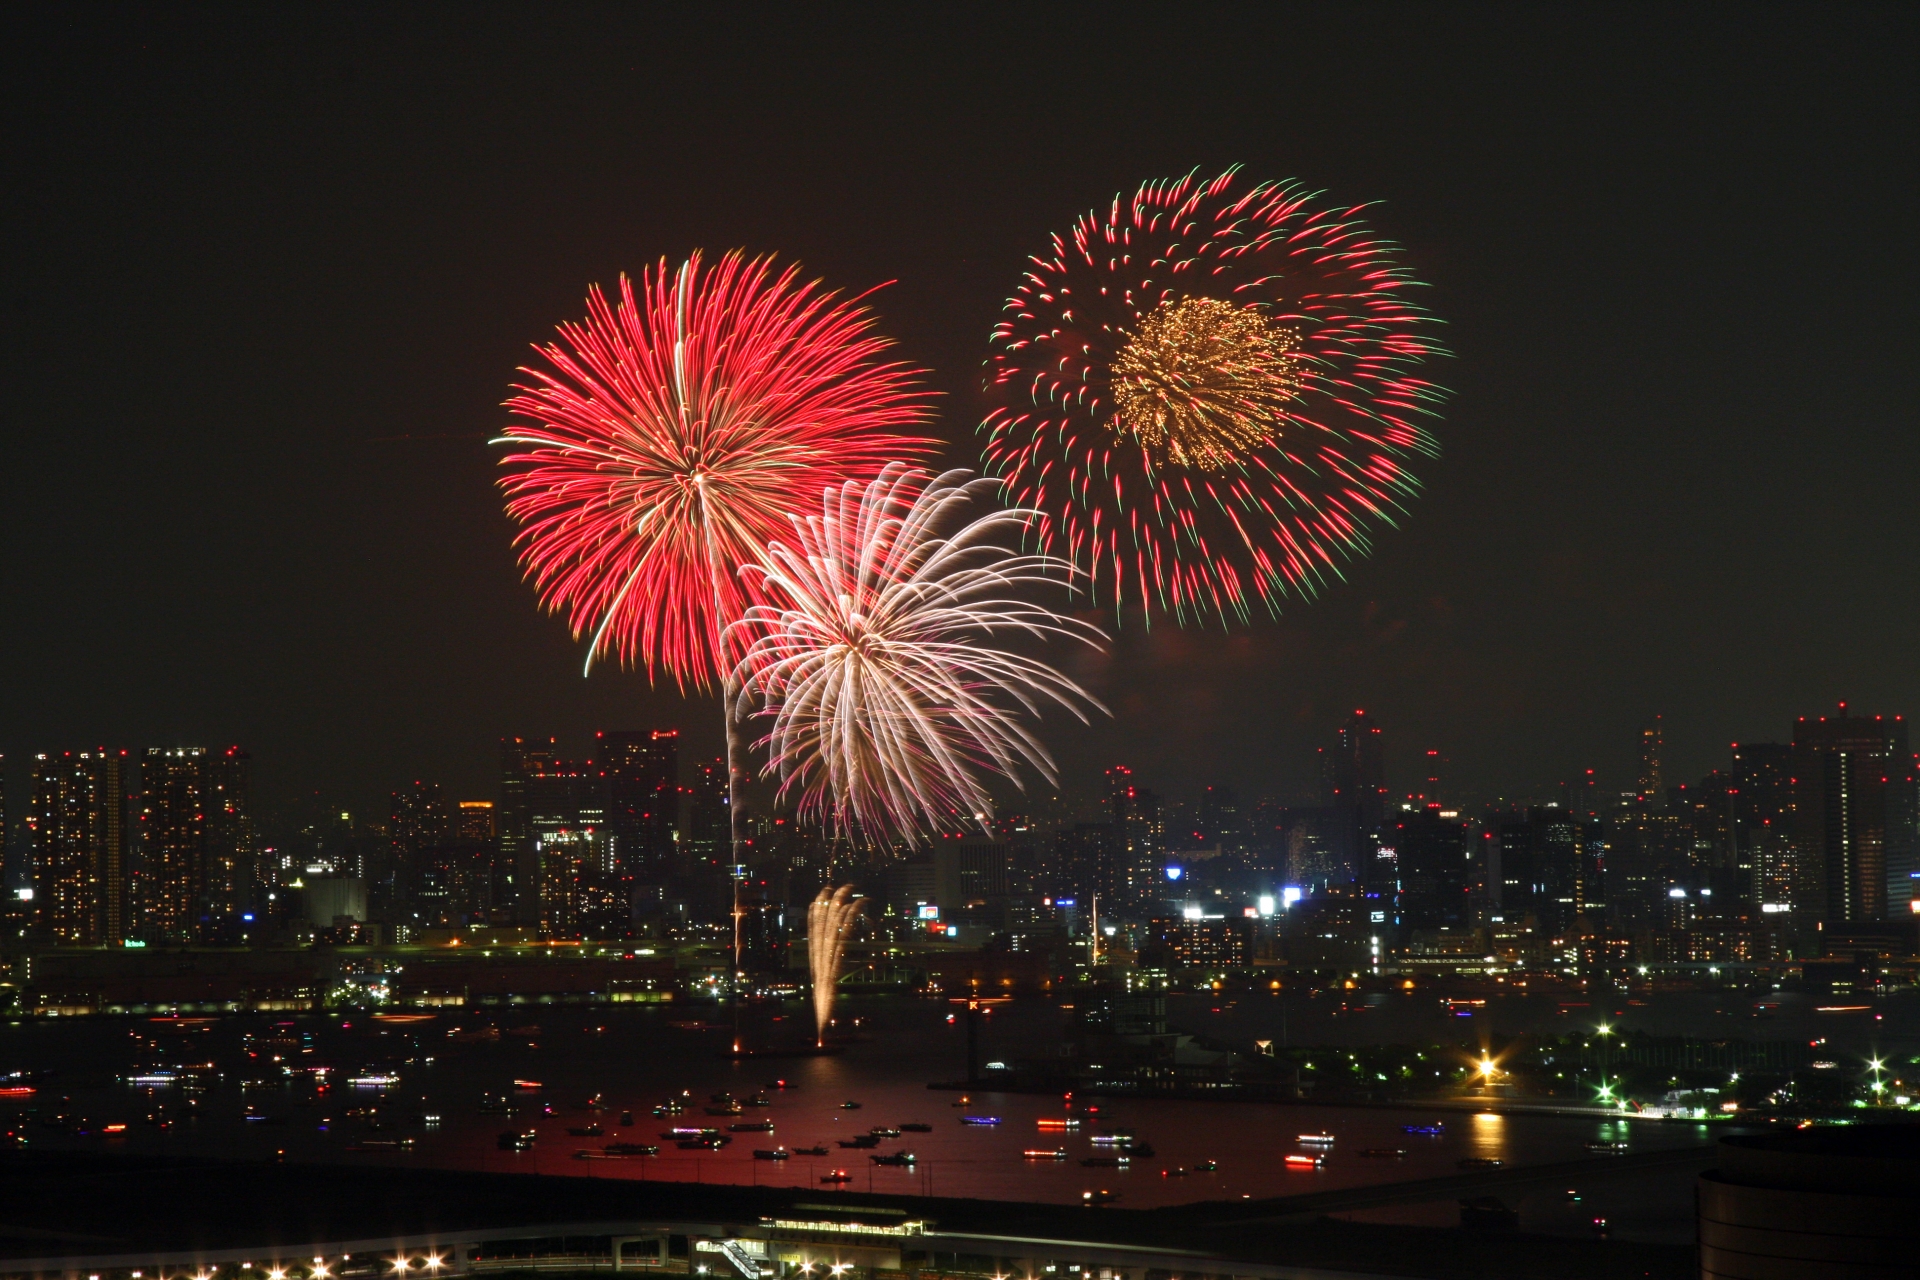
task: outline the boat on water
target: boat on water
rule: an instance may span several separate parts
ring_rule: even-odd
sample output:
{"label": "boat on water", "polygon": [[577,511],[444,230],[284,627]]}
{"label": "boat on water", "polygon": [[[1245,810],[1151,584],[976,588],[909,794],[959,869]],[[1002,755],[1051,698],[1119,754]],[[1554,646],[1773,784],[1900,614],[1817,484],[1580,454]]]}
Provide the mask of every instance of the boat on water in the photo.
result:
{"label": "boat on water", "polygon": [[1336,1136],[1330,1132],[1321,1131],[1312,1133],[1304,1133],[1297,1135],[1297,1141],[1302,1144],[1321,1145],[1332,1145],[1336,1140]]}
{"label": "boat on water", "polygon": [[534,1131],[508,1132],[498,1134],[497,1145],[500,1150],[523,1151],[531,1149],[535,1143],[536,1135]]}
{"label": "boat on water", "polygon": [[660,1135],[663,1139],[676,1141],[697,1138],[705,1138],[716,1136],[719,1132],[716,1128],[708,1127],[693,1127],[681,1126],[664,1131]]}
{"label": "boat on water", "polygon": [[685,1139],[676,1142],[677,1148],[683,1150],[718,1150],[730,1143],[731,1139],[724,1135],[716,1135],[706,1137]]}
{"label": "boat on water", "polygon": [[1428,1125],[1402,1125],[1402,1131],[1409,1134],[1425,1136],[1441,1136],[1444,1132],[1444,1124],[1438,1122]]}
{"label": "boat on water", "polygon": [[1148,1159],[1153,1158],[1158,1154],[1149,1142],[1141,1141],[1135,1141],[1122,1146],[1121,1151],[1127,1156],[1138,1159]]}
{"label": "boat on water", "polygon": [[1317,1169],[1325,1165],[1325,1155],[1320,1153],[1295,1153],[1284,1156],[1284,1165],[1289,1169]]}
{"label": "boat on water", "polygon": [[1100,1156],[1096,1155],[1082,1159],[1080,1163],[1082,1167],[1095,1168],[1128,1168],[1131,1163],[1131,1158],[1123,1155],[1117,1156]]}
{"label": "boat on water", "polygon": [[1408,1154],[1408,1150],[1401,1148],[1379,1147],[1362,1148],[1358,1153],[1361,1157],[1376,1158],[1405,1158]]}
{"label": "boat on water", "polygon": [[585,1126],[574,1126],[568,1127],[567,1132],[571,1137],[599,1137],[604,1136],[604,1129],[600,1124],[595,1123]]}
{"label": "boat on water", "polygon": [[835,1169],[820,1177],[820,1182],[827,1184],[841,1184],[853,1182],[853,1176],[844,1169]]}
{"label": "boat on water", "polygon": [[916,1156],[911,1151],[903,1151],[894,1153],[871,1155],[870,1160],[876,1165],[898,1167],[910,1167],[916,1162]]}
{"label": "boat on water", "polygon": [[791,1153],[783,1147],[771,1149],[754,1149],[753,1158],[757,1160],[770,1161],[782,1161],[790,1158]]}
{"label": "boat on water", "polygon": [[844,1149],[870,1149],[878,1146],[881,1140],[878,1136],[870,1134],[859,1134],[848,1140],[838,1140],[837,1145]]}
{"label": "boat on water", "polygon": [[1500,1159],[1487,1157],[1470,1157],[1457,1160],[1457,1167],[1463,1171],[1488,1170],[1502,1167],[1504,1162]]}
{"label": "boat on water", "polygon": [[1051,1130],[1069,1131],[1080,1129],[1081,1121],[1076,1118],[1041,1118],[1037,1120],[1037,1128],[1044,1131]]}
{"label": "boat on water", "polygon": [[1042,1160],[1063,1161],[1068,1158],[1068,1152],[1064,1149],[1027,1149],[1022,1152],[1023,1159],[1035,1161]]}
{"label": "boat on water", "polygon": [[823,1157],[829,1154],[829,1149],[824,1145],[812,1146],[793,1149],[794,1154],[811,1157]]}
{"label": "boat on water", "polygon": [[925,1123],[912,1122],[900,1124],[899,1128],[903,1132],[926,1133],[933,1133],[933,1125]]}
{"label": "boat on water", "polygon": [[350,1152],[382,1152],[411,1151],[416,1143],[412,1137],[392,1140],[376,1139],[366,1139],[347,1145],[346,1150]]}
{"label": "boat on water", "polygon": [[1597,1140],[1587,1142],[1585,1146],[1587,1151],[1595,1153],[1610,1154],[1624,1154],[1630,1150],[1629,1144],[1624,1141],[1612,1141]]}
{"label": "boat on water", "polygon": [[634,1125],[635,1121],[634,1113],[631,1111],[622,1111],[618,1124],[622,1127],[630,1127]]}
{"label": "boat on water", "polygon": [[1199,1173],[1211,1173],[1218,1171],[1218,1165],[1217,1161],[1209,1160],[1195,1163],[1192,1167],[1193,1171]]}
{"label": "boat on water", "polygon": [[774,1131],[774,1125],[772,1121],[755,1121],[730,1124],[726,1127],[730,1133],[746,1133],[755,1132],[770,1133]]}
{"label": "boat on water", "polygon": [[839,1109],[848,1110],[854,1110],[861,1109],[862,1105],[859,1101],[847,1100],[839,1104]]}
{"label": "boat on water", "polygon": [[964,1115],[960,1119],[961,1124],[967,1126],[993,1126],[1001,1123],[1001,1118],[996,1116]]}
{"label": "boat on water", "polygon": [[885,1139],[894,1139],[901,1136],[901,1130],[897,1128],[891,1128],[880,1126],[875,1126],[868,1131],[870,1135]]}
{"label": "boat on water", "polygon": [[1099,1190],[1091,1190],[1083,1192],[1083,1203],[1093,1207],[1111,1203],[1119,1198],[1118,1194],[1104,1189]]}
{"label": "boat on water", "polygon": [[618,1142],[604,1145],[602,1149],[605,1153],[619,1157],[652,1156],[659,1154],[659,1147],[654,1144]]}

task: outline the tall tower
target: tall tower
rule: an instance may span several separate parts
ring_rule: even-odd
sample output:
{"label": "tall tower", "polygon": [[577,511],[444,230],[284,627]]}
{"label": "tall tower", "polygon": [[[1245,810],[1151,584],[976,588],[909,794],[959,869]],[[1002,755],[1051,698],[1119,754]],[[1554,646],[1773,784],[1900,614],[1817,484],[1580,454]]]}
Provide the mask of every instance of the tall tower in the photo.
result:
{"label": "tall tower", "polygon": [[36,914],[50,938],[62,944],[88,944],[117,941],[124,936],[125,850],[124,813],[124,752],[104,751],[39,755],[34,758],[31,806],[27,820],[37,873]]}
{"label": "tall tower", "polygon": [[1905,719],[1850,715],[1842,702],[1836,716],[1800,720],[1795,727],[1792,762],[1793,781],[1796,917],[1830,923],[1853,923],[1884,918],[1887,913],[1887,858],[1891,819],[1899,820],[1898,805],[1890,805],[1890,781],[1907,776],[1911,763]]}
{"label": "tall tower", "polygon": [[232,922],[251,902],[257,877],[254,834],[250,805],[251,755],[235,745],[206,755],[204,762],[205,825],[205,855],[199,905],[211,928],[217,930],[222,922]]}
{"label": "tall tower", "polygon": [[594,767],[605,789],[608,823],[618,864],[625,875],[638,882],[657,883],[672,875],[679,815],[678,730],[604,731],[596,734]]}
{"label": "tall tower", "polygon": [[206,849],[207,784],[205,748],[153,748],[147,748],[142,763],[142,828],[146,885],[144,930],[168,941],[190,941],[195,931]]}
{"label": "tall tower", "polygon": [[1666,786],[1663,763],[1664,747],[1663,721],[1661,716],[1656,715],[1653,724],[1641,731],[1639,743],[1639,770],[1636,788],[1641,802],[1657,806],[1666,803]]}
{"label": "tall tower", "polygon": [[501,776],[499,802],[496,813],[498,875],[494,895],[495,905],[507,910],[516,924],[531,926],[539,923],[539,862],[530,823],[528,779],[558,764],[557,741],[509,737],[501,739]]}
{"label": "tall tower", "polygon": [[1118,849],[1117,881],[1112,890],[1143,906],[1158,892],[1165,858],[1165,823],[1159,798],[1152,791],[1135,785],[1131,770],[1123,766],[1115,766],[1107,771],[1112,816]]}

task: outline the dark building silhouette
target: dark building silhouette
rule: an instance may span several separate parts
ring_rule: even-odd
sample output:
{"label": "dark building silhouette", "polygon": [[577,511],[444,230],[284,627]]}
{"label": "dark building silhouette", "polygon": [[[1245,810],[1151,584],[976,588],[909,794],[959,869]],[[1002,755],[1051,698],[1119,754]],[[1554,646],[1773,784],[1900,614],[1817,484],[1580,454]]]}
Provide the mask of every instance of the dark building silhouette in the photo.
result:
{"label": "dark building silhouette", "polygon": [[494,906],[506,912],[514,924],[533,926],[540,922],[539,863],[530,824],[528,779],[558,765],[557,741],[510,737],[501,739],[501,776],[499,802],[496,811],[496,836],[500,874]]}
{"label": "dark building silhouette", "polygon": [[1121,765],[1107,770],[1113,829],[1120,844],[1119,863],[1113,884],[1101,889],[1102,897],[1124,898],[1135,906],[1144,906],[1158,894],[1167,851],[1164,815],[1158,795],[1134,783],[1131,770]]}
{"label": "dark building silhouette", "polygon": [[1664,763],[1664,730],[1662,717],[1656,715],[1653,724],[1641,731],[1639,745],[1639,769],[1636,788],[1639,799],[1644,803],[1657,805],[1664,802],[1666,795]]}
{"label": "dark building silhouette", "polygon": [[1096,894],[1106,901],[1114,902],[1125,883],[1125,847],[1117,828],[1112,823],[1081,823],[1055,833],[1052,875],[1054,897],[1072,898],[1084,909]]}
{"label": "dark building silhouette", "polygon": [[653,731],[604,731],[596,734],[594,766],[605,789],[607,821],[614,844],[614,854],[622,873],[634,881],[658,885],[674,873],[680,802],[677,730]]}
{"label": "dark building silhouette", "polygon": [[1793,744],[1793,780],[1796,917],[1801,921],[1847,924],[1885,918],[1888,905],[1887,878],[1889,844],[1903,842],[1907,833],[1892,828],[1901,819],[1900,782],[1911,776],[1912,764],[1905,719],[1850,715],[1844,702],[1835,716],[1797,722]]}
{"label": "dark building silhouette", "polygon": [[1353,877],[1375,893],[1398,877],[1396,868],[1378,856],[1378,836],[1386,818],[1388,793],[1385,772],[1383,735],[1378,725],[1362,710],[1356,710],[1336,733],[1333,745],[1320,751],[1321,805],[1337,815],[1327,832],[1333,862],[1352,869]]}
{"label": "dark building silhouette", "polygon": [[1733,745],[1731,774],[1733,791],[1735,861],[1749,880],[1746,896],[1763,912],[1771,905],[1775,914],[1793,901],[1792,873],[1793,747],[1785,743],[1743,743]]}
{"label": "dark building silhouette", "polygon": [[1468,908],[1469,872],[1466,824],[1442,818],[1436,809],[1418,809],[1400,813],[1382,834],[1383,844],[1390,843],[1395,852],[1399,874],[1398,921],[1405,929],[1434,929],[1471,924]]}

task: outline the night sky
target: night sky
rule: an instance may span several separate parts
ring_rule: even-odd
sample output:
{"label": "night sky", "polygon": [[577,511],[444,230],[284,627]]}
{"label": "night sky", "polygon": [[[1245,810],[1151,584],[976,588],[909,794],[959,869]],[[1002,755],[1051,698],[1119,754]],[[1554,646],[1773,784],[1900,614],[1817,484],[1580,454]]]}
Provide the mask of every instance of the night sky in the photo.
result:
{"label": "night sky", "polygon": [[1916,576],[1914,22],[1911,6],[1208,6],[952,9],[947,23],[901,8],[843,24],[769,9],[556,6],[154,10],[15,5],[0,20],[5,76],[5,519],[0,750],[22,753],[97,745],[245,744],[269,807],[314,789],[360,807],[414,777],[489,796],[499,734],[556,734],[581,751],[592,728],[684,725],[696,751],[718,745],[717,707],[606,669],[581,679],[582,650],[519,579],[489,447],[514,370],[596,283],[697,247],[776,252],[851,290],[891,280],[876,304],[903,357],[935,370],[952,465],[976,463],[977,375],[1000,304],[1046,233],[1145,179],[1242,163],[1255,178],[1297,177],[1371,211],[1425,280],[1455,356],[1434,375],[1456,392],[1409,520],[1320,601],[1231,636],[1128,626],[1109,660],[1071,665],[1117,713],[1091,732],[1055,716],[1044,730],[1074,785],[1119,761],[1174,796],[1216,781],[1285,798],[1308,791],[1310,750],[1355,706],[1385,725],[1392,782],[1408,783],[1414,751],[1442,748],[1460,795],[1536,795],[1588,765],[1610,786],[1629,782],[1635,730],[1664,713],[1675,778],[1697,778],[1737,739],[1776,739],[1842,697],[1868,711],[1920,713]]}

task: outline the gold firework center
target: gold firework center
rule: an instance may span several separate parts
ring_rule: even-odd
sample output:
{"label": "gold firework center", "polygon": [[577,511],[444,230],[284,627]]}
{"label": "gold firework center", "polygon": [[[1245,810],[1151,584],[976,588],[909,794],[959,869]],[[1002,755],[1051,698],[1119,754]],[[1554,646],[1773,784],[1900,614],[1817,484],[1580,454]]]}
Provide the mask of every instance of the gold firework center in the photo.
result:
{"label": "gold firework center", "polygon": [[1161,303],[1147,315],[1117,354],[1111,367],[1115,408],[1111,423],[1118,439],[1132,437],[1157,458],[1200,470],[1223,471],[1237,464],[1247,450],[1271,438],[1287,403],[1297,397],[1301,381],[1296,332],[1249,309],[1213,298],[1191,297]]}

